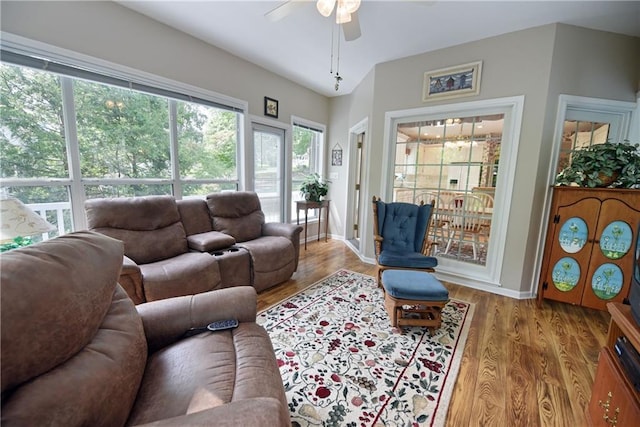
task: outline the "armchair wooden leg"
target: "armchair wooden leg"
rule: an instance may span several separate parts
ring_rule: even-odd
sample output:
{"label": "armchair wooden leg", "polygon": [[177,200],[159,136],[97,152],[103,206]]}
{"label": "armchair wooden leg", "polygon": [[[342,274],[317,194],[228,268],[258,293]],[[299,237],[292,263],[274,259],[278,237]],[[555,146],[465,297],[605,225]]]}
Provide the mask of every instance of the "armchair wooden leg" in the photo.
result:
{"label": "armchair wooden leg", "polygon": [[393,300],[385,293],[385,302],[384,300],[385,307],[390,319],[390,324],[395,327],[399,326],[398,325],[398,308]]}

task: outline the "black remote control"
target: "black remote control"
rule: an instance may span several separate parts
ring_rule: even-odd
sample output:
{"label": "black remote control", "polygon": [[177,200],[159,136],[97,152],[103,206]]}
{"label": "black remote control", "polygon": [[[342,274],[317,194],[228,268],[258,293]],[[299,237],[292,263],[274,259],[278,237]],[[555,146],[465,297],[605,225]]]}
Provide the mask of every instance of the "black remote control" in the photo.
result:
{"label": "black remote control", "polygon": [[229,319],[227,320],[223,320],[210,323],[207,327],[207,329],[211,331],[215,331],[234,328],[238,326],[238,321],[235,319]]}
{"label": "black remote control", "polygon": [[238,326],[238,321],[235,319],[229,319],[213,322],[208,325],[204,327],[192,328],[187,331],[183,336],[188,337],[207,331],[217,331],[221,330],[234,328]]}

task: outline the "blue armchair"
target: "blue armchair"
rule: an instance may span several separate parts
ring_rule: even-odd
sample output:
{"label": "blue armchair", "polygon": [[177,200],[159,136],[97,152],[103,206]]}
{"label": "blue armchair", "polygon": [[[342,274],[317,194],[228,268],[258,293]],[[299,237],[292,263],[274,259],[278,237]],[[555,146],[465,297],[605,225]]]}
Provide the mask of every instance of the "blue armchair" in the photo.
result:
{"label": "blue armchair", "polygon": [[438,263],[437,258],[428,255],[430,248],[428,237],[429,226],[434,208],[434,201],[428,204],[423,202],[419,205],[401,202],[386,203],[373,196],[374,236],[375,256],[378,269],[378,285],[381,286],[381,276],[383,271],[387,269],[410,270],[433,272]]}

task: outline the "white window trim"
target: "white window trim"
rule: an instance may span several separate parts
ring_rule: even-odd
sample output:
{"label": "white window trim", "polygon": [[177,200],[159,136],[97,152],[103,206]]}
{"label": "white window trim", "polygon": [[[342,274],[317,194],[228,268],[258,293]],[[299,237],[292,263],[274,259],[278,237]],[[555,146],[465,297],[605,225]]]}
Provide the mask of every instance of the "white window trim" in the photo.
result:
{"label": "white window trim", "polygon": [[603,113],[609,115],[614,116],[620,120],[620,128],[613,131],[616,137],[613,142],[623,142],[627,137],[631,122],[632,114],[636,108],[637,103],[566,95],[560,95],[559,97],[552,151],[552,157],[548,174],[548,187],[553,186],[555,182],[556,172],[562,140],[563,128],[567,113],[569,109],[594,113]]}
{"label": "white window trim", "polygon": [[298,125],[305,126],[316,129],[322,132],[323,135],[322,142],[319,148],[320,154],[318,161],[318,165],[319,175],[324,178],[326,178],[326,163],[325,165],[327,139],[326,134],[326,125],[309,120],[297,116],[291,115],[291,129],[293,129],[293,126],[297,124]]}
{"label": "white window trim", "polygon": [[457,116],[501,113],[505,114],[501,150],[500,174],[498,176],[496,199],[496,205],[503,207],[494,213],[490,243],[491,249],[485,266],[476,265],[440,258],[437,275],[442,279],[455,283],[462,283],[466,286],[512,297],[519,298],[519,293],[503,288],[500,280],[505,249],[505,245],[497,243],[506,241],[508,221],[511,204],[524,105],[524,95],[437,106],[387,112],[385,116],[384,135],[385,146],[383,150],[381,194],[384,199],[391,200],[392,194],[393,163],[396,146],[394,138],[396,122],[418,117],[422,120],[429,116],[440,117],[453,114]]}

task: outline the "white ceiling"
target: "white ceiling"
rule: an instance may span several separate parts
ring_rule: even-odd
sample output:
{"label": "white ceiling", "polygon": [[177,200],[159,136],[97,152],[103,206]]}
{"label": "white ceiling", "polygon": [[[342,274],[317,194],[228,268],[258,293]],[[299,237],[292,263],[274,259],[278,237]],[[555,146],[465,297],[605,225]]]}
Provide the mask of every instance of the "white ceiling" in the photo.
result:
{"label": "white ceiling", "polygon": [[340,41],[340,75],[344,78],[337,92],[334,88],[335,80],[330,73],[332,27],[335,28],[335,15],[325,19],[317,12],[314,1],[303,0],[284,18],[274,23],[264,15],[285,1],[221,1],[217,0],[193,1],[118,1],[125,6],[223,49],[326,96],[336,96],[350,93],[376,64],[404,57],[523,29],[558,22],[640,37],[640,1],[619,2],[615,1],[467,1],[439,0],[435,1],[407,0],[383,1],[363,0],[358,13],[362,34],[359,39],[350,42]]}

